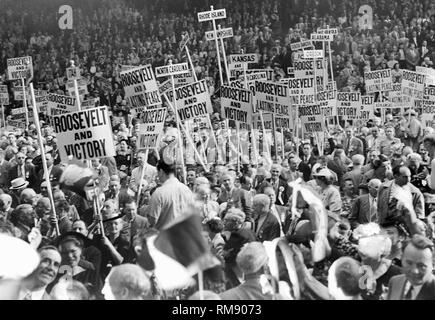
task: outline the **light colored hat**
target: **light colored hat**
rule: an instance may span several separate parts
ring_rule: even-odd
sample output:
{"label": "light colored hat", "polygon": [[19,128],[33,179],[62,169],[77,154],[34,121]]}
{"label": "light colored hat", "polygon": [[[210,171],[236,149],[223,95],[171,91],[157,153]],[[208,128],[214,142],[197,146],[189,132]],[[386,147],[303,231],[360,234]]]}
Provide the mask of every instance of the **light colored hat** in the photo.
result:
{"label": "light colored hat", "polygon": [[29,244],[22,240],[5,234],[0,234],[0,256],[2,260],[0,264],[0,279],[19,279],[24,278],[33,272],[39,264],[40,258],[38,254]]}
{"label": "light colored hat", "polygon": [[317,173],[313,173],[313,176],[316,177],[316,176],[319,177],[324,177],[328,179],[333,179],[333,175],[329,169],[323,168],[325,169],[322,169],[318,172]]}
{"label": "light colored hat", "polygon": [[16,190],[27,187],[29,183],[29,182],[24,179],[25,178],[20,177],[11,181],[11,185],[10,190]]}
{"label": "light colored hat", "polygon": [[236,260],[237,264],[240,268],[244,274],[253,274],[259,270],[268,262],[268,258],[266,250],[262,243],[258,242],[251,242],[244,245],[237,256]]}

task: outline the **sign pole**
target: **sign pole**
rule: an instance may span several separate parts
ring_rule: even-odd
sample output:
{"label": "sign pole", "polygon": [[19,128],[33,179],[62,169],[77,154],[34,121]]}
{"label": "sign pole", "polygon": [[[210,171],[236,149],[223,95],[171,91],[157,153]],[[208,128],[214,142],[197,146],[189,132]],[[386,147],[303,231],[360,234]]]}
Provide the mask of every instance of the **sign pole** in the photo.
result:
{"label": "sign pole", "polygon": [[[216,24],[215,19],[212,19],[213,29],[215,35],[216,35],[215,39],[215,43],[217,55],[219,72],[221,84],[220,85],[222,86],[224,84],[222,71],[221,60],[220,56],[219,45],[217,35]],[[213,11],[214,6],[210,6],[211,11]]]}
{"label": "sign pole", "polygon": [[212,138],[215,145],[216,152],[215,159],[216,161],[216,156],[219,161],[219,158],[220,150],[219,150],[217,141],[215,133],[210,119],[210,115],[208,113],[206,117],[209,126],[210,126]]}
{"label": "sign pole", "polygon": [[4,106],[5,105],[1,104],[2,116],[3,127],[6,127],[5,117],[4,110]]}
{"label": "sign pole", "polygon": [[144,177],[145,171],[145,166],[148,160],[149,149],[147,147],[145,154],[145,161],[142,167],[141,178],[140,177],[140,182],[138,190],[137,201],[137,206],[139,209],[140,200],[142,189],[142,182]]}
{"label": "sign pole", "polygon": [[190,53],[186,42],[185,49],[189,63],[190,63],[194,79],[195,82],[199,81],[197,79],[197,78],[195,70],[193,63],[191,59]]}
{"label": "sign pole", "polygon": [[[186,136],[187,141],[190,143],[193,148],[194,151],[196,156],[197,156],[200,161],[200,163],[203,167],[206,172],[208,173],[209,171],[203,162],[201,157],[198,152],[193,142],[190,137],[188,132],[182,123],[177,121],[177,126],[182,129]],[[177,111],[176,111],[174,106],[173,105],[169,100],[166,94],[164,93],[163,95],[169,105],[175,114],[177,114]],[[181,135],[181,131],[179,133],[181,142],[182,144]],[[183,171],[185,171],[184,162],[183,160]],[[184,152],[182,152],[182,153],[184,157]],[[182,173],[185,174],[185,173],[186,172]]]}
{"label": "sign pole", "polygon": [[[179,135],[180,158],[180,159],[182,167],[183,177],[183,181],[185,184],[187,177],[186,169],[184,163],[183,140],[182,137],[182,133],[180,129],[180,122],[178,114],[176,109],[176,97],[174,79],[173,74],[171,74],[170,77],[172,88],[174,104],[174,106],[173,110],[175,114],[178,133]],[[171,64],[172,66],[172,61],[171,59],[168,61],[170,66]],[[188,135],[187,133],[186,136]]]}
{"label": "sign pole", "polygon": [[[229,72],[227,59],[225,49],[223,38],[221,36],[220,40],[222,49],[224,64],[226,72],[227,77],[228,85],[230,84],[230,74]],[[221,26],[219,23],[218,28],[219,32],[221,30]],[[215,33],[216,38],[218,37],[217,33]],[[213,21],[214,23],[214,20]]]}
{"label": "sign pole", "polygon": [[271,156],[270,149],[266,138],[266,134],[264,122],[262,111],[260,111],[260,117],[262,126],[263,134],[263,144],[267,145],[266,146],[266,153],[270,156]]}
{"label": "sign pole", "polygon": [[[25,111],[26,123],[26,130],[28,130],[29,124],[29,120],[27,107],[26,92],[25,82],[24,78],[21,78],[22,87],[23,91],[23,106]],[[36,119],[35,120],[36,122]]]}
{"label": "sign pole", "polygon": [[[56,232],[59,237],[60,233],[57,216],[56,214],[55,207],[54,199],[50,180],[48,170],[45,154],[45,150],[42,138],[41,130],[40,126],[39,117],[36,105],[36,101],[34,92],[33,83],[30,83],[30,90],[32,102],[32,106],[35,124],[38,136],[38,140],[40,149],[44,173],[44,177],[47,183],[47,190],[49,195],[50,203],[52,208],[51,213],[52,211],[52,218],[54,219]],[[24,83],[24,78],[23,81]],[[26,114],[27,116],[27,111]]]}

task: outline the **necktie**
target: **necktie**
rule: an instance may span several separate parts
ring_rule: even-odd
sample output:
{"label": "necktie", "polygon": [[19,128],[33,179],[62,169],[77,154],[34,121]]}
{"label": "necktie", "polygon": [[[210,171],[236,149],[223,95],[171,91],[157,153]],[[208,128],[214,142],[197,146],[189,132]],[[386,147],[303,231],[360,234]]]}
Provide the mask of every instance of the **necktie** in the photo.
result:
{"label": "necktie", "polygon": [[404,298],[404,300],[412,300],[412,298],[413,286],[411,285],[409,289],[405,295]]}

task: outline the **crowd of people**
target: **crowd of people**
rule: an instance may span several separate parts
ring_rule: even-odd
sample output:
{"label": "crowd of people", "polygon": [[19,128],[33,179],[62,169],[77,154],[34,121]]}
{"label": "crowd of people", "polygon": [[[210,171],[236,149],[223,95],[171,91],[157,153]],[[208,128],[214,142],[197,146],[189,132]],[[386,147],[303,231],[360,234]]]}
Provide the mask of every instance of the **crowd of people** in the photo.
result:
{"label": "crowd of people", "polygon": [[[270,148],[255,161],[232,161],[230,153],[219,162],[211,155],[203,166],[195,162],[182,162],[170,152],[179,136],[173,114],[169,111],[161,148],[148,152],[137,150],[138,122],[130,112],[120,80],[122,66],[150,64],[155,67],[186,60],[178,45],[184,33],[190,36],[189,48],[197,79],[207,79],[215,111],[211,119],[213,129],[222,120],[218,95],[220,84],[214,41],[206,41],[204,34],[212,25],[197,22],[197,12],[210,10],[207,1],[142,1],[128,0],[76,1],[73,7],[74,30],[59,30],[57,25],[59,1],[5,1],[0,2],[0,70],[6,74],[7,59],[29,55],[33,57],[34,87],[65,95],[66,69],[73,59],[87,83],[88,98],[94,97],[111,112],[116,156],[91,160],[86,168],[82,162],[67,163],[60,158],[56,134],[48,121],[41,121],[44,151],[39,147],[37,127],[32,122],[25,130],[1,128],[0,153],[0,298],[6,299],[40,300],[141,299],[226,299],[230,300],[301,299],[427,300],[435,298],[433,251],[435,236],[435,131],[422,123],[419,114],[409,104],[405,113],[380,115],[363,124],[331,125],[325,133],[324,149],[313,136],[300,140],[297,132],[283,134],[282,149]],[[253,52],[260,54],[259,63],[249,67],[274,70],[274,80],[288,77],[287,70],[294,62],[290,44],[310,37],[319,27],[338,27],[339,33],[331,44],[333,75],[339,91],[359,91],[365,95],[363,72],[390,68],[395,82],[400,82],[402,70],[423,66],[432,68],[435,60],[435,5],[429,1],[337,1],[222,1],[215,8],[227,8],[227,18],[219,22],[234,29],[234,37],[226,40],[226,53]],[[164,276],[157,271],[160,260],[152,253],[160,237],[192,215],[199,219],[189,236],[200,235],[198,241],[217,262],[191,274],[196,281],[177,288],[166,288]],[[198,153],[217,154],[215,145],[202,143],[214,132],[206,129],[198,133]],[[373,11],[372,28],[361,26],[360,6],[369,4]],[[92,180],[98,188],[98,199],[87,197],[83,187]],[[6,116],[22,102],[12,100],[12,87],[8,81],[11,104],[6,109]],[[47,164],[49,182],[45,177],[42,156]],[[183,238],[178,243],[192,243]],[[70,179],[81,184],[72,186]]]}

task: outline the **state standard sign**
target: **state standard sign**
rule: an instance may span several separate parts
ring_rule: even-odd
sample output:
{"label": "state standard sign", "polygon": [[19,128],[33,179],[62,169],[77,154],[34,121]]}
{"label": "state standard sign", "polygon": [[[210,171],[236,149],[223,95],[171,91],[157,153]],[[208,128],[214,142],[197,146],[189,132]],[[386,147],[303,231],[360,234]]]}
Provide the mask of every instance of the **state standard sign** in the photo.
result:
{"label": "state standard sign", "polygon": [[198,21],[201,22],[219,19],[223,19],[226,18],[226,10],[224,9],[220,9],[216,10],[200,12],[196,15],[198,15]]}
{"label": "state standard sign", "polygon": [[303,53],[303,58],[306,59],[313,59],[324,58],[324,51],[322,50],[304,50]]}
{"label": "state standard sign", "polygon": [[179,64],[172,64],[160,67],[156,67],[155,70],[155,76],[159,78],[160,77],[166,77],[168,76],[181,74],[189,72],[189,68],[187,64],[188,63],[181,63]]}
{"label": "state standard sign", "polygon": [[[216,31],[218,39],[221,39],[233,37],[233,31],[232,27],[228,28],[222,29]],[[206,40],[210,41],[215,39],[216,37],[214,31],[206,31],[205,34]]]}
{"label": "state standard sign", "polygon": [[105,157],[116,156],[109,116],[106,106],[54,116],[53,121],[53,125],[57,136],[60,155],[62,161],[67,162],[70,155],[79,160],[87,160],[98,159]]}
{"label": "state standard sign", "polygon": [[314,41],[333,41],[333,34],[326,34],[312,33],[311,36],[311,40]]}

